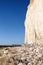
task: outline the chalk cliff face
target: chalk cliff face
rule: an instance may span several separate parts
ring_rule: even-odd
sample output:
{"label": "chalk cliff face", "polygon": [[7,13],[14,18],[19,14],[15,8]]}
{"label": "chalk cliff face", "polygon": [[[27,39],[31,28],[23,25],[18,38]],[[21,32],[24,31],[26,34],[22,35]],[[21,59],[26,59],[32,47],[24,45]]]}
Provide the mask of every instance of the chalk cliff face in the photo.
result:
{"label": "chalk cliff face", "polygon": [[30,0],[30,3],[27,10],[25,22],[24,25],[25,23],[25,44],[30,44],[36,42],[40,43],[38,42],[42,43],[43,41],[43,0]]}

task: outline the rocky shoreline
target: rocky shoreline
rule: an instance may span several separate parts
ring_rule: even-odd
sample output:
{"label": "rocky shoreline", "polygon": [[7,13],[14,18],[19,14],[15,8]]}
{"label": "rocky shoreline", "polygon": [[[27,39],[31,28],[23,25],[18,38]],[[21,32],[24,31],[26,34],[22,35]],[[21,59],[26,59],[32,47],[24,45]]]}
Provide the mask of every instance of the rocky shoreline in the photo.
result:
{"label": "rocky shoreline", "polygon": [[40,45],[36,44],[27,44],[29,45],[24,45],[20,46],[16,47],[18,46],[14,47],[8,47],[0,48],[0,65],[43,65],[43,44],[38,44]]}

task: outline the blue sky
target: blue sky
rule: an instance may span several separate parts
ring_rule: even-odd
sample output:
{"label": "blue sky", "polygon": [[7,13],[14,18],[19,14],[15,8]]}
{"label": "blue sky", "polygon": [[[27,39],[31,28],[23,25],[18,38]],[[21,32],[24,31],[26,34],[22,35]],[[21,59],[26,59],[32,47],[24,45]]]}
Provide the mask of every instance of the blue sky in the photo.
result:
{"label": "blue sky", "polygon": [[17,44],[25,42],[24,41],[24,31],[25,33],[24,26],[24,22],[27,9],[28,3],[29,5],[29,0],[0,0],[0,44],[12,44],[16,43]]}

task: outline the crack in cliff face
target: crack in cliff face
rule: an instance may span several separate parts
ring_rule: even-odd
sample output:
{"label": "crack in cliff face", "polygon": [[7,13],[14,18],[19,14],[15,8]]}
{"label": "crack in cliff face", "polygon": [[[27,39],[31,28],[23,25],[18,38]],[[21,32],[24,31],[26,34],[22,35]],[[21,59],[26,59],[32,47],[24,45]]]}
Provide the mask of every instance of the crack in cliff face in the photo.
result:
{"label": "crack in cliff face", "polygon": [[40,43],[38,42],[43,43],[43,0],[30,0],[30,5],[29,3],[26,15],[25,24],[24,22],[25,28],[25,43],[28,44],[35,43],[36,42]]}

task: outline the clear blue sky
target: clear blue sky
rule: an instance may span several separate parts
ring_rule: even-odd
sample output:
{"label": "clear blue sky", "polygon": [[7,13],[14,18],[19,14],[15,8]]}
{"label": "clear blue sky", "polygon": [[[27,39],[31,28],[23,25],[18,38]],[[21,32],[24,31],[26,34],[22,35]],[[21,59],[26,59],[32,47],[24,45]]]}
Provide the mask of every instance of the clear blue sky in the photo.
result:
{"label": "clear blue sky", "polygon": [[16,44],[25,42],[24,41],[24,31],[25,33],[24,28],[24,22],[27,9],[28,3],[29,5],[29,0],[0,0],[0,44],[11,44],[16,43]]}

